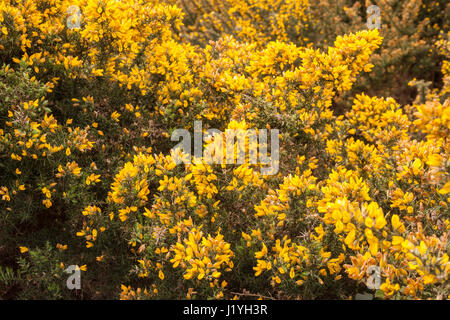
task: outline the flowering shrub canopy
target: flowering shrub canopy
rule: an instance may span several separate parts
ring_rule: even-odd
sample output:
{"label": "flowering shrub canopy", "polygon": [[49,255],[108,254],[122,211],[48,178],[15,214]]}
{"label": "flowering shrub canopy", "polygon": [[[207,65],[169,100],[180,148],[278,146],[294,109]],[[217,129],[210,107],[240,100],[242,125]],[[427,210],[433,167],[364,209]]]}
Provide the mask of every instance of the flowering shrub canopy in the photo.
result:
{"label": "flowering shrub canopy", "polygon": [[[125,299],[238,298],[246,295],[284,299],[351,298],[368,287],[381,299],[449,299],[450,161],[450,48],[447,20],[450,5],[440,1],[378,1],[382,27],[367,29],[366,1],[195,0],[0,0],[0,297],[25,298],[116,298]],[[226,138],[226,130],[279,129],[279,172],[269,175],[247,157],[242,163],[211,162],[205,154],[186,164],[179,164],[170,138],[175,129],[194,130],[194,121],[202,121],[204,131],[217,128],[221,133],[202,142],[216,161],[220,154],[237,160],[220,142]],[[82,290],[66,289],[66,268],[77,264],[82,272]],[[244,137],[244,152],[267,148]],[[379,271],[377,288],[371,287],[374,269]]]}

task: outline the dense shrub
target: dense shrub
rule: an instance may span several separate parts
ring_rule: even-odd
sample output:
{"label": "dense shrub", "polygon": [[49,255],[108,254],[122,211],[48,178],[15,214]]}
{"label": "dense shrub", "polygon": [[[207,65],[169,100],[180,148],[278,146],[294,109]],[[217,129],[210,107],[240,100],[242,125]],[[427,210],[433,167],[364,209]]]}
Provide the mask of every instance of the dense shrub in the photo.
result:
{"label": "dense shrub", "polygon": [[[211,298],[348,299],[366,290],[375,266],[380,272],[380,287],[372,293],[382,299],[440,299],[449,297],[450,159],[450,67],[448,21],[448,4],[436,1],[375,1],[381,12],[381,29],[367,30],[366,1],[197,0],[193,1],[123,0],[2,0],[0,6],[0,297],[16,299],[158,299]],[[194,131],[194,121],[201,121],[203,133],[214,128],[223,132],[202,142],[218,161],[220,155],[238,159],[220,143],[226,138],[226,129],[278,129],[280,145],[278,171],[270,175],[246,156],[244,163],[222,164],[201,156],[186,164],[177,164],[171,136],[175,129]],[[66,268],[76,264],[81,271],[81,290],[68,290]],[[246,153],[255,148],[247,138]]]}

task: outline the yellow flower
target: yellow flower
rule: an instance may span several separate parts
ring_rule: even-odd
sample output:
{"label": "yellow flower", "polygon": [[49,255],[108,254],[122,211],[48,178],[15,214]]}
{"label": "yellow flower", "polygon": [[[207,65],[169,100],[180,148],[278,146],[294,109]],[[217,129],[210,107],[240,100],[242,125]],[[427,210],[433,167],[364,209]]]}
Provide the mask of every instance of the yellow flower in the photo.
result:
{"label": "yellow flower", "polygon": [[397,230],[402,233],[405,232],[405,228],[398,215],[394,214],[391,219],[391,223],[394,230]]}
{"label": "yellow flower", "polygon": [[92,183],[96,183],[100,182],[100,178],[99,180],[100,175],[90,174],[86,179],[86,185],[90,185]]}
{"label": "yellow flower", "polygon": [[450,181],[448,181],[439,191],[440,194],[446,194],[450,193]]}
{"label": "yellow flower", "polygon": [[355,239],[356,234],[355,230],[351,230],[346,237],[344,242],[345,242],[346,245],[351,248],[353,247],[353,243]]}
{"label": "yellow flower", "polygon": [[23,253],[21,254],[28,252],[29,250],[27,247],[21,246],[18,248],[20,249],[20,253]]}
{"label": "yellow flower", "polygon": [[66,250],[68,246],[67,245],[63,245],[59,243],[56,245],[56,249],[57,248],[64,251],[65,250]]}
{"label": "yellow flower", "polygon": [[116,111],[114,111],[111,115],[111,117],[114,121],[119,122],[120,113],[119,113]]}

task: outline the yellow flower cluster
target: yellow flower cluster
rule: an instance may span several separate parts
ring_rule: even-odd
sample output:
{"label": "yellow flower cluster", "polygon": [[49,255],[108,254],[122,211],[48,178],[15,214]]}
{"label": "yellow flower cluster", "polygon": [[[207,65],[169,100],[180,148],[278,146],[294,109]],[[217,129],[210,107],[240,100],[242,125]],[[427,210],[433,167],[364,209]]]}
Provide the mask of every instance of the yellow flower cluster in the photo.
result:
{"label": "yellow flower cluster", "polygon": [[[58,265],[76,258],[106,277],[101,278],[121,299],[232,297],[238,290],[253,296],[275,296],[281,298],[351,298],[358,288],[374,279],[371,270],[379,270],[377,298],[449,298],[450,107],[450,52],[447,32],[437,36],[436,24],[445,24],[431,14],[445,7],[440,1],[400,1],[401,18],[390,1],[377,1],[384,15],[381,29],[367,30],[359,13],[366,9],[363,0],[346,7],[348,1],[266,0],[13,0],[0,2],[0,73],[0,221],[6,242],[18,230],[24,234],[24,220],[38,222],[51,230],[65,230],[55,237]],[[179,165],[177,161],[190,155],[172,151],[171,133],[176,129],[197,130],[194,120],[202,123],[201,155]],[[413,79],[402,64],[418,73],[441,59],[442,84]],[[278,129],[279,150],[272,150],[246,133]],[[261,159],[279,151],[276,174],[263,174]],[[83,241],[77,251],[66,246],[74,235]],[[374,95],[390,73],[384,97]],[[20,242],[19,252],[25,253],[38,245]],[[387,86],[396,81],[401,89],[395,96]],[[227,130],[234,130],[237,134],[229,144]],[[413,87],[417,87],[417,100],[411,101]],[[219,134],[206,137],[213,127]],[[124,276],[118,280],[114,270]]]}
{"label": "yellow flower cluster", "polygon": [[204,278],[208,281],[219,278],[221,274],[220,270],[230,271],[233,267],[232,257],[233,253],[230,249],[230,244],[223,240],[223,236],[219,233],[213,238],[210,234],[206,239],[201,231],[194,228],[189,232],[188,238],[183,240],[183,243],[178,243],[171,248],[175,256],[170,261],[173,265],[173,269],[179,266],[185,270],[183,277],[188,280],[196,276],[199,281]]}
{"label": "yellow flower cluster", "polygon": [[236,38],[243,42],[253,42],[261,45],[271,40],[278,39],[285,42],[293,41],[303,43],[307,39],[302,36],[302,32],[308,27],[308,10],[309,1],[305,0],[297,1],[264,0],[260,1],[254,0],[228,0],[224,1],[212,0],[202,0],[190,2],[188,1],[176,0],[175,2],[186,12],[187,18],[186,24],[183,29],[189,40],[197,42],[217,39],[222,33],[231,34]]}

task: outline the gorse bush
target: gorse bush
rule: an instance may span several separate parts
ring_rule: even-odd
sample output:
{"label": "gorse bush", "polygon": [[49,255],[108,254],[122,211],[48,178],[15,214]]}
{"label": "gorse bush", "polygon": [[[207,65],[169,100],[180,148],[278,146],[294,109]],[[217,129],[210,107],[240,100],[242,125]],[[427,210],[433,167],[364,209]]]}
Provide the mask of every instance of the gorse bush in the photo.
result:
{"label": "gorse bush", "polygon": [[[369,2],[359,1],[198,0],[194,1],[122,0],[0,0],[0,297],[11,299],[226,299],[237,298],[316,299],[348,299],[367,290],[383,299],[449,299],[450,159],[450,43],[448,29],[448,4],[437,1],[373,1],[380,8],[381,28],[367,29]],[[259,159],[265,151],[278,151],[242,135],[226,149],[227,130],[260,132],[278,129],[279,155],[273,175],[249,158],[254,149]],[[195,134],[195,121],[202,122],[201,133],[214,128],[221,133],[200,140],[205,152],[183,164],[176,160],[190,156],[173,150],[172,134],[181,128]],[[67,287],[67,268],[75,264],[81,273],[81,289]],[[244,141],[245,161],[238,160],[239,138]]]}

